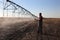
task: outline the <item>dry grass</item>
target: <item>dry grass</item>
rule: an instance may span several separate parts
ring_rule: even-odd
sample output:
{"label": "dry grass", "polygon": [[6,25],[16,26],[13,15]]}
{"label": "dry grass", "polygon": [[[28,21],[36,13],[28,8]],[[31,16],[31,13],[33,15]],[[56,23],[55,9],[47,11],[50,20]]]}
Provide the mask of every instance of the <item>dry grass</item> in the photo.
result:
{"label": "dry grass", "polygon": [[45,35],[48,34],[47,37],[48,35],[49,40],[60,40],[60,19],[58,18],[46,18],[45,20],[44,18],[43,25],[43,32]]}
{"label": "dry grass", "polygon": [[[30,19],[25,19],[27,18],[23,19],[25,18],[21,19],[23,18],[0,18],[0,40],[3,40],[1,39],[5,40],[37,40],[37,36],[38,38],[37,33],[38,25],[38,21]],[[43,21],[43,32],[44,36],[43,34],[43,40],[60,40],[60,19],[58,18],[44,18]],[[24,25],[25,25],[25,26],[24,27]],[[39,36],[40,36],[40,35],[39,34]],[[10,39],[10,38],[11,38],[12,39]]]}
{"label": "dry grass", "polygon": [[[35,24],[36,24],[33,19],[24,18],[26,19],[22,18],[0,18],[0,40],[20,40],[25,38],[22,38],[28,36],[25,34],[32,32],[33,28],[34,26],[35,28]],[[26,39],[27,39],[27,38],[26,37]]]}

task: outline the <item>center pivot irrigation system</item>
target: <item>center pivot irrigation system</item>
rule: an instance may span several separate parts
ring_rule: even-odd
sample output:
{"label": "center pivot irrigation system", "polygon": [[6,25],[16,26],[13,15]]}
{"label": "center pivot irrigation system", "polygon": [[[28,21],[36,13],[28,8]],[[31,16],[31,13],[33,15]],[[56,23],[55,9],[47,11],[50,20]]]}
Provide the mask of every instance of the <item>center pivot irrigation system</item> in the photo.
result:
{"label": "center pivot irrigation system", "polygon": [[[13,16],[18,15],[16,16],[21,16],[21,14],[24,15],[26,15],[27,17],[30,16],[34,18],[39,18],[33,14],[29,11],[17,4],[9,0],[6,0],[5,4],[4,2],[4,8],[3,9],[4,11],[3,16],[4,16],[6,11],[8,17],[11,12]],[[24,16],[24,17],[25,17],[26,16]]]}

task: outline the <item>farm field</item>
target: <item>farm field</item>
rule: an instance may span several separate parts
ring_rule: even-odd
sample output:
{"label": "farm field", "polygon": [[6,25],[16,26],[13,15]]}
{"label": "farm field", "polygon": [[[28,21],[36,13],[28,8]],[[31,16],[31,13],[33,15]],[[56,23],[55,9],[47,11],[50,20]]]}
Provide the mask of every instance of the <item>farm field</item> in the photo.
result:
{"label": "farm field", "polygon": [[[29,18],[6,18],[8,17],[2,18],[1,16],[0,21],[0,40],[37,40],[37,37],[38,37],[39,40],[40,40],[40,35],[37,36],[37,35],[38,33],[37,34],[38,26],[38,20],[34,20]],[[43,34],[42,37],[43,35],[43,40],[60,40],[60,18],[44,18],[43,21]]]}
{"label": "farm field", "polygon": [[51,40],[60,40],[60,18],[45,18],[43,21],[43,35],[44,33],[43,37],[45,38],[42,39]]}

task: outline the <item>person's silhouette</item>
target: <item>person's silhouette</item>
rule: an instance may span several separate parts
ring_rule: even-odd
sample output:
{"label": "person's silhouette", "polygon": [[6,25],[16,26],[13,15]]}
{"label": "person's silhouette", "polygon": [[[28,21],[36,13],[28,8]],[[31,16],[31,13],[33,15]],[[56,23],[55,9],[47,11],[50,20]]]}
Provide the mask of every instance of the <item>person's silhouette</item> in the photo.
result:
{"label": "person's silhouette", "polygon": [[42,26],[43,20],[42,13],[39,13],[39,22],[38,33],[42,34]]}
{"label": "person's silhouette", "polygon": [[42,13],[39,13],[39,25],[38,29],[37,40],[39,40],[39,36],[40,36],[40,40],[43,40],[42,35],[43,34],[42,30],[42,26],[43,20]]}
{"label": "person's silhouette", "polygon": [[43,40],[42,33],[43,35],[42,28],[43,20],[42,13],[39,13],[39,25],[38,29],[37,40],[39,40],[39,36],[40,36],[40,40]]}

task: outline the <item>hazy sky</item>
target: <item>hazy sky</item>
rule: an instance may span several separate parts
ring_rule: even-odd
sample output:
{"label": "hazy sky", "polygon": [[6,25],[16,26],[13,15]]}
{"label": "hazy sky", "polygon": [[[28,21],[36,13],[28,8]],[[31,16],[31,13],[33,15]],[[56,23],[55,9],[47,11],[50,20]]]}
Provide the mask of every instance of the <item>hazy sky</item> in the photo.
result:
{"label": "hazy sky", "polygon": [[[31,13],[35,14],[36,16],[38,16],[40,12],[43,14],[44,17],[57,17],[57,18],[60,18],[60,0],[12,0],[14,2],[25,8],[25,9],[29,10]],[[1,5],[1,2],[0,2]],[[2,0],[1,0],[2,1]]]}

